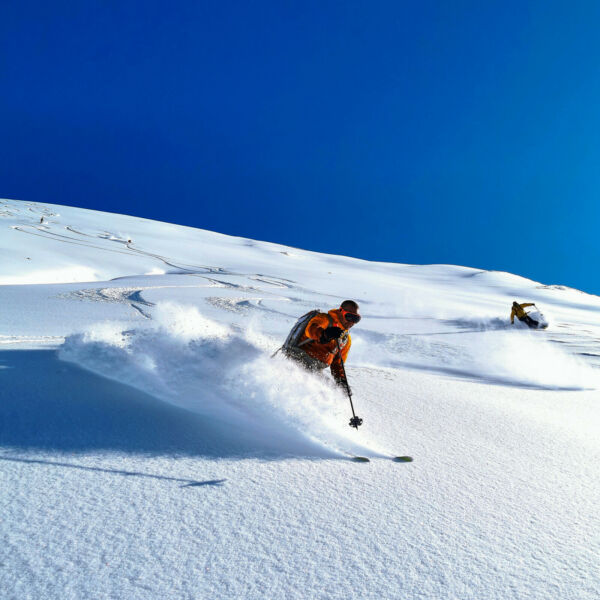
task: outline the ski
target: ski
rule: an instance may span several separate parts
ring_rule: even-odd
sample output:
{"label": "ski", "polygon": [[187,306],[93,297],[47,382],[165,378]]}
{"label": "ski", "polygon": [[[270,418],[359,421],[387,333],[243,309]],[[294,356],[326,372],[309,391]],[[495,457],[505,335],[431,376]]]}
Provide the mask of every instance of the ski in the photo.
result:
{"label": "ski", "polygon": [[[394,462],[404,463],[413,462],[413,458],[409,456],[394,456],[389,458]],[[360,456],[353,456],[348,457],[354,462],[366,463],[371,462],[368,457]]]}
{"label": "ski", "polygon": [[408,462],[412,462],[413,460],[413,458],[409,456],[396,456],[391,459],[395,462],[401,462],[403,463]]}

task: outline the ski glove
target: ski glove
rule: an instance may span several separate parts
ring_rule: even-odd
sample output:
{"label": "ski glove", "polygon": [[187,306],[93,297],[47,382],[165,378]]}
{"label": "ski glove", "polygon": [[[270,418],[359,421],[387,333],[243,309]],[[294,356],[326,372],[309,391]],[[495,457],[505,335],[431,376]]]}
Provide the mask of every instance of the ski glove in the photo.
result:
{"label": "ski glove", "polygon": [[335,339],[339,339],[343,333],[343,329],[339,327],[335,326],[331,326],[326,328],[323,332],[320,339],[320,343],[327,343]]}

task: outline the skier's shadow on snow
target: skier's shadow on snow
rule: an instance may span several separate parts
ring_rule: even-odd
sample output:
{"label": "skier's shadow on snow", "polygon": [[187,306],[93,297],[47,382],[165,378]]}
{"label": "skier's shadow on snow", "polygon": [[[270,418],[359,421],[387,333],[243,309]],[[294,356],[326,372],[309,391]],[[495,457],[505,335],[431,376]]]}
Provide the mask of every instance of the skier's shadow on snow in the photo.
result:
{"label": "skier's shadow on snow", "polygon": [[199,481],[134,471],[127,471],[116,469],[93,467],[67,462],[63,462],[39,459],[35,459],[12,456],[0,456],[0,460],[5,461],[47,466],[63,467],[88,471],[118,475],[129,477],[143,477],[166,481],[184,483],[181,487],[220,486],[227,481],[226,479]]}
{"label": "skier's shadow on snow", "polygon": [[221,479],[217,480],[195,481],[191,481],[183,486],[181,487],[198,487],[209,486],[222,487],[223,483],[227,481],[226,479]]}
{"label": "skier's shadow on snow", "polygon": [[[160,401],[136,389],[104,378],[58,359],[56,350],[8,350],[0,352],[0,446],[14,450],[72,452],[112,451],[160,456],[200,456],[208,458],[243,458],[258,457],[270,460],[290,457],[290,453],[269,445],[251,432],[238,431],[231,426]],[[311,456],[310,449],[297,455]],[[186,481],[189,485],[201,483]]]}

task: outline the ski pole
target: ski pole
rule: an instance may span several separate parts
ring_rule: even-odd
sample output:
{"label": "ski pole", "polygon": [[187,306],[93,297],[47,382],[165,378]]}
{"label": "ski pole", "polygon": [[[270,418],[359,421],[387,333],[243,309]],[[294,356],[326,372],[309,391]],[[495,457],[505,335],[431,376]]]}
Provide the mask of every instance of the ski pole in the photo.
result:
{"label": "ski pole", "polygon": [[341,353],[341,349],[339,344],[339,340],[336,339],[336,343],[340,360],[342,372],[344,378],[344,382],[346,390],[348,395],[353,416],[350,420],[349,425],[356,428],[358,431],[358,427],[363,424],[363,419],[356,416],[354,409],[352,398],[352,393],[350,387],[348,383],[344,362]]}

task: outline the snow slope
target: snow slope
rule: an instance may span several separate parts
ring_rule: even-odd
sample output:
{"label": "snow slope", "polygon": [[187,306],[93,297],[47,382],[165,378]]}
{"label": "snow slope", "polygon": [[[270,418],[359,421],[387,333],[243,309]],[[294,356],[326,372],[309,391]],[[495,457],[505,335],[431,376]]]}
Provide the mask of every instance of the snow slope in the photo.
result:
{"label": "snow slope", "polygon": [[[600,596],[599,441],[600,334],[598,297],[558,286],[546,286],[514,275],[446,265],[421,266],[378,263],[316,253],[137,218],[59,206],[0,199],[0,588],[5,598],[555,598],[592,599]],[[334,308],[346,297],[359,301],[364,320],[353,329],[348,371],[363,428],[350,429],[348,399],[325,378],[308,374],[279,356],[270,358],[297,317],[313,308]],[[531,331],[509,323],[510,304],[515,300],[536,302],[551,323],[547,331]],[[414,463],[398,464],[388,459],[393,454],[412,454]],[[350,462],[351,452],[371,456],[369,465]]]}

